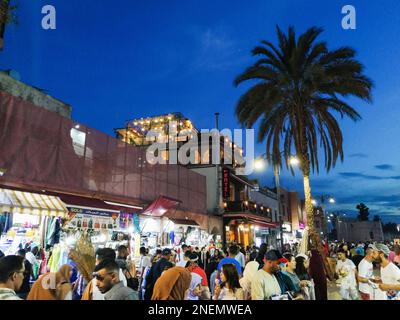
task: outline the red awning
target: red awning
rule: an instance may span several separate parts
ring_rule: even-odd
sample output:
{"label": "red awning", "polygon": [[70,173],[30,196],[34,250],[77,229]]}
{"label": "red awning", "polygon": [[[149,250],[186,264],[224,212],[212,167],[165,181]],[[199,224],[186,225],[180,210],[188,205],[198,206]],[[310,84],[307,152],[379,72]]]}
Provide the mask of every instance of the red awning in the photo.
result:
{"label": "red awning", "polygon": [[181,201],[174,199],[162,196],[159,196],[156,200],[147,207],[141,214],[152,216],[159,217],[163,216],[168,210],[175,208],[181,203]]}
{"label": "red awning", "polygon": [[251,223],[257,225],[261,227],[272,228],[277,228],[278,224],[277,223],[269,222],[266,218],[252,214],[241,213],[239,214],[226,214],[225,213],[224,218],[240,218],[246,220]]}

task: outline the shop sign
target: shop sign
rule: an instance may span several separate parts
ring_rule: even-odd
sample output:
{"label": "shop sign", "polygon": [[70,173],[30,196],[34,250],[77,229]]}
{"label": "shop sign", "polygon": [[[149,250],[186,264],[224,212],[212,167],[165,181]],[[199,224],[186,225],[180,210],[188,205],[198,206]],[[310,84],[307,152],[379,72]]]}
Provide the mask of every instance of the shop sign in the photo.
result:
{"label": "shop sign", "polygon": [[292,224],[288,224],[284,223],[283,225],[282,223],[282,230],[285,232],[292,232],[291,225]]}
{"label": "shop sign", "polygon": [[228,199],[230,196],[230,173],[229,169],[225,168],[223,169],[222,184],[223,198],[226,199]]}
{"label": "shop sign", "polygon": [[66,207],[69,211],[69,218],[68,227],[71,228],[89,229],[100,230],[111,230],[117,228],[117,219],[120,213],[99,210],[95,209],[82,208],[72,207]]}

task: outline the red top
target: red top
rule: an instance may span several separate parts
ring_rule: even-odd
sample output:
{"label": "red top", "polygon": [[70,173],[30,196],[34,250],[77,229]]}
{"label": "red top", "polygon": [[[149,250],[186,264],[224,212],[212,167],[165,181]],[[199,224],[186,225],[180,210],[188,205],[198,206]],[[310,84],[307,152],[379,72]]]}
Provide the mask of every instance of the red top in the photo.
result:
{"label": "red top", "polygon": [[197,274],[202,277],[202,280],[201,285],[204,286],[208,286],[208,282],[206,274],[204,270],[198,266],[197,266],[193,268],[189,268],[190,271]]}

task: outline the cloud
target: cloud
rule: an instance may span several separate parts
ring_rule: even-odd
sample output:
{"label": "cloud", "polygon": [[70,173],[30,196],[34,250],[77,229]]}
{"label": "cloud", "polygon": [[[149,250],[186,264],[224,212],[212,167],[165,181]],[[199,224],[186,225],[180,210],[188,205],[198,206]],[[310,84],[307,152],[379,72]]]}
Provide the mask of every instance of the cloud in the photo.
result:
{"label": "cloud", "polygon": [[341,197],[339,203],[343,204],[352,203],[359,203],[361,202],[370,204],[370,203],[388,206],[391,207],[396,207],[400,206],[400,194],[383,195],[375,194],[356,194],[349,196],[345,197]]}
{"label": "cloud", "polygon": [[225,70],[237,65],[245,64],[252,57],[246,52],[245,52],[233,38],[229,29],[225,26],[221,25],[219,26],[211,27],[204,30],[200,30],[196,27],[191,29],[190,32],[197,42],[196,46],[196,50],[194,54],[192,67],[193,71],[202,70]]}
{"label": "cloud", "polygon": [[211,51],[221,51],[230,49],[233,45],[233,42],[227,37],[225,33],[219,32],[215,30],[211,29],[207,29],[201,36],[201,40],[202,50],[206,52]]}
{"label": "cloud", "polygon": [[339,175],[346,178],[359,178],[369,180],[400,180],[400,176],[389,176],[383,177],[385,176],[367,175],[362,173],[356,172],[340,172]]}
{"label": "cloud", "polygon": [[355,154],[350,154],[349,157],[360,158],[368,158],[368,155],[363,153],[353,153]]}
{"label": "cloud", "polygon": [[359,178],[371,180],[380,180],[384,179],[383,177],[371,175],[366,175],[361,173],[353,172],[340,172],[339,175],[343,177],[350,178]]}
{"label": "cloud", "polygon": [[373,166],[377,169],[382,170],[394,170],[394,166],[387,164],[380,164],[382,165],[377,165]]}

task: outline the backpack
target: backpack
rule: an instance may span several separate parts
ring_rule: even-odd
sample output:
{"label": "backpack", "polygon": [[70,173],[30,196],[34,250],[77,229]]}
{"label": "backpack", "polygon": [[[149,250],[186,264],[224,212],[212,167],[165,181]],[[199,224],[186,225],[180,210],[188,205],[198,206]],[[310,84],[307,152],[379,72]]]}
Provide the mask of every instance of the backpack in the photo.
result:
{"label": "backpack", "polygon": [[116,259],[116,261],[119,266],[122,270],[126,278],[127,282],[127,286],[135,291],[138,291],[139,287],[139,281],[136,277],[132,276],[128,269],[127,263],[125,260],[121,259]]}

